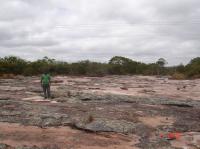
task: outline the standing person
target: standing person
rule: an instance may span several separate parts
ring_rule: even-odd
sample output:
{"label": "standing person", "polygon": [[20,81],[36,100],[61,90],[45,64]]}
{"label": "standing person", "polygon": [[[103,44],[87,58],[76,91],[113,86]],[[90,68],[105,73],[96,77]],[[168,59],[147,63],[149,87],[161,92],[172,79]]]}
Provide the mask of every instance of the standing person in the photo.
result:
{"label": "standing person", "polygon": [[50,87],[51,79],[50,75],[46,72],[42,75],[41,80],[41,85],[43,89],[44,95],[45,100],[46,98],[50,98],[50,94],[51,96],[50,91]]}

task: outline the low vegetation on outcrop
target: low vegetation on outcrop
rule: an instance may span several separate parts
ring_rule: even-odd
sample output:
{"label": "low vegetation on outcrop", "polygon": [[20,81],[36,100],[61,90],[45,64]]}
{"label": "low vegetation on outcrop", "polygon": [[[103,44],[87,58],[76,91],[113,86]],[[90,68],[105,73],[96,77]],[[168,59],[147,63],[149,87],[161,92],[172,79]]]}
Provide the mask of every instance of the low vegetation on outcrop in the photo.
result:
{"label": "low vegetation on outcrop", "polygon": [[92,62],[88,60],[78,62],[70,63],[62,61],[57,61],[51,58],[45,57],[36,61],[27,61],[18,57],[12,56],[0,58],[0,75],[6,78],[6,76],[19,75],[29,75],[27,76],[37,75],[48,71],[52,74],[59,75],[81,75],[94,76],[117,75],[171,75],[173,79],[200,78],[200,57],[195,58],[191,60],[189,64],[170,67],[164,67],[167,63],[166,59],[160,58],[156,63],[147,64],[140,62],[135,61],[131,59],[119,56],[116,56],[110,59],[109,63]]}

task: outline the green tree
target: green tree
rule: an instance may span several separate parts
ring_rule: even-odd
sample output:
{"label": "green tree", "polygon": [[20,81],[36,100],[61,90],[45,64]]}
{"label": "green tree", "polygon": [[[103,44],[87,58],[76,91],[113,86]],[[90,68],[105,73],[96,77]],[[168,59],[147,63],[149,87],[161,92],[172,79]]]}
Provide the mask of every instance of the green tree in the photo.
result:
{"label": "green tree", "polygon": [[188,65],[186,65],[186,75],[189,77],[196,77],[194,78],[198,77],[199,79],[200,75],[200,57],[199,57],[192,59]]}
{"label": "green tree", "polygon": [[111,58],[109,62],[110,68],[111,75],[112,74],[134,74],[138,71],[137,70],[138,63],[128,58],[119,56],[114,56],[116,57]]}
{"label": "green tree", "polygon": [[157,69],[157,75],[160,75],[161,73],[164,74],[164,67],[167,63],[167,61],[163,58],[159,58],[157,62],[156,63],[159,67]]}
{"label": "green tree", "polygon": [[160,67],[164,67],[167,63],[167,61],[163,58],[159,58],[157,62],[156,62]]}
{"label": "green tree", "polygon": [[9,73],[18,74],[22,74],[22,73],[24,70],[26,66],[27,62],[24,60],[18,57],[14,56],[7,56],[3,58],[1,58],[0,63],[0,73]]}

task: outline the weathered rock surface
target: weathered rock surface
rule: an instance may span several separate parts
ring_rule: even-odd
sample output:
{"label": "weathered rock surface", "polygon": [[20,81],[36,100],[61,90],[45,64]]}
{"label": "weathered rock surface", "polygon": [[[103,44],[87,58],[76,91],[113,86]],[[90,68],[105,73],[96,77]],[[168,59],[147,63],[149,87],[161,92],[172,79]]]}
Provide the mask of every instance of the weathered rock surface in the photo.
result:
{"label": "weathered rock surface", "polygon": [[87,131],[98,132],[110,132],[125,133],[129,133],[133,132],[136,128],[136,124],[134,124],[134,123],[123,120],[116,120],[100,119],[95,119],[94,121],[90,122],[81,123],[79,122],[75,123],[75,126],[80,129],[83,129]]}
{"label": "weathered rock surface", "polygon": [[[109,79],[111,79],[109,87],[119,88],[120,92],[127,92],[132,91],[134,84],[121,84],[128,79],[123,79],[120,84],[114,83],[112,85],[112,80],[117,81],[117,75],[113,78],[105,78],[103,83],[97,78],[73,79],[54,81],[52,93],[52,99],[45,100],[42,96],[42,90],[38,81],[37,78],[25,77],[20,79],[10,80],[0,80],[1,84],[0,91],[0,122],[13,123],[17,123],[26,126],[35,126],[44,130],[48,128],[57,127],[68,127],[75,128],[82,131],[82,138],[90,132],[111,134],[110,133],[124,134],[127,137],[131,135],[137,135],[140,141],[133,145],[137,148],[146,149],[176,149],[181,147],[168,140],[162,140],[159,138],[159,134],[165,132],[179,132],[183,134],[187,134],[191,132],[200,132],[200,127],[199,123],[200,119],[199,115],[200,111],[200,102],[195,96],[195,100],[187,98],[180,99],[176,98],[167,98],[170,96],[154,96],[150,97],[144,96],[136,96],[128,94],[119,94],[111,92],[102,92],[105,91],[101,85],[109,82]],[[140,83],[141,90],[149,90],[150,84],[154,84],[157,80],[145,80],[142,77],[143,84]],[[191,141],[191,144],[184,144],[183,147],[199,147],[200,138],[196,134],[195,141]],[[49,146],[47,141],[47,146],[41,147],[36,146],[34,147],[28,146],[24,148],[30,149],[34,148],[35,149],[51,148],[56,149],[56,146]],[[3,148],[17,148],[19,147],[8,144],[0,144],[0,149]],[[154,88],[155,92],[147,92],[144,94],[157,94],[157,89]],[[188,89],[191,82],[180,82],[184,85],[186,84]],[[1,136],[0,132],[0,138],[8,138],[17,139],[10,136]],[[121,91],[120,86],[125,86],[129,89]],[[146,120],[153,120],[153,124],[145,121]],[[144,81],[151,82],[145,85]],[[20,146],[23,148],[23,141]],[[129,144],[130,148],[134,147]],[[173,117],[173,121],[169,119]],[[162,80],[158,82],[162,83]]]}

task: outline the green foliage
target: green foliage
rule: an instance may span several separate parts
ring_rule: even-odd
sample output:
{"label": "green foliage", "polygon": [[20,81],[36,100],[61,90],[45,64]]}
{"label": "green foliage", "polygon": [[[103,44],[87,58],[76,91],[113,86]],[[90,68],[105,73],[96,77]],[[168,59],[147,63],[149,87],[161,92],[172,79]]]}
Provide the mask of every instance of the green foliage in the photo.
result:
{"label": "green foliage", "polygon": [[7,73],[20,74],[25,68],[27,64],[28,63],[24,60],[18,57],[13,56],[10,56],[2,58],[0,60],[0,71],[1,75],[3,73]]}
{"label": "green foliage", "polygon": [[111,74],[122,75],[132,75],[136,74],[145,75],[171,75],[175,78],[180,79],[187,77],[192,78],[200,77],[200,57],[195,58],[191,60],[189,64],[185,66],[181,64],[182,65],[171,67],[164,67],[167,63],[165,59],[161,58],[155,63],[147,64],[139,62],[134,61],[126,57],[116,56],[110,59],[109,63],[104,63],[92,62],[88,60],[73,63],[69,63],[61,61],[56,61],[55,59],[51,59],[47,57],[31,62],[22,59],[18,57],[12,56],[8,56],[0,59],[0,75],[7,74],[12,74],[19,75],[17,74],[26,75],[39,75],[43,73],[48,71],[50,73],[54,75],[79,75],[96,76],[113,75]]}
{"label": "green foliage", "polygon": [[157,75],[158,73],[159,66],[155,63],[150,63],[152,64],[146,65],[146,67],[142,70],[145,71],[141,74],[148,75]]}
{"label": "green foliage", "polygon": [[54,62],[54,64],[51,64],[50,68],[50,72],[54,74],[61,74],[66,75],[70,73],[70,66],[67,62],[63,62],[59,61],[58,62]]}
{"label": "green foliage", "polygon": [[73,74],[78,75],[83,75],[98,76],[102,76],[108,74],[108,65],[103,63],[91,62],[88,60],[84,61],[82,61],[75,63],[73,63],[70,65],[71,69],[70,74],[75,75]]}
{"label": "green foliage", "polygon": [[186,67],[186,75],[189,77],[196,77],[194,78],[199,77],[200,77],[200,57],[198,57],[193,59],[192,59],[188,65]]}
{"label": "green foliage", "polygon": [[182,64],[181,64],[176,67],[176,71],[180,73],[185,73],[185,66]]}
{"label": "green foliage", "polygon": [[157,70],[157,75],[162,75],[160,74],[164,75],[165,74],[165,70],[164,67],[167,63],[167,61],[163,58],[159,58],[161,59],[157,59],[159,60],[155,63],[158,65]]}
{"label": "green foliage", "polygon": [[110,67],[110,71],[108,71],[112,74],[132,74],[137,73],[137,68],[139,64],[139,63],[136,62],[128,58],[123,57],[119,56],[116,56],[112,58],[111,59],[109,62]]}

